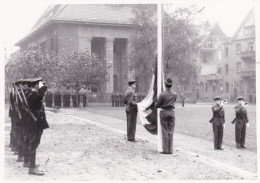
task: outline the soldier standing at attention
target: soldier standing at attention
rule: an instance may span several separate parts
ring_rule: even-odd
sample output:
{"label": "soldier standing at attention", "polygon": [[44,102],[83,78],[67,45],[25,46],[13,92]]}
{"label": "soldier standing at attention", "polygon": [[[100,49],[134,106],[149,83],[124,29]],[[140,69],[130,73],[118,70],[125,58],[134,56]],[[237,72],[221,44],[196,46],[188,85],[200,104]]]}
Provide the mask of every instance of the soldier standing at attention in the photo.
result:
{"label": "soldier standing at attention", "polygon": [[238,97],[237,99],[238,103],[239,104],[235,106],[235,113],[236,117],[233,123],[235,122],[235,135],[236,145],[238,149],[245,148],[246,148],[245,145],[246,127],[249,127],[249,122],[247,113],[246,104],[243,97]]}
{"label": "soldier standing at attention", "polygon": [[44,175],[44,173],[37,168],[35,161],[36,163],[36,150],[38,146],[40,143],[41,137],[44,129],[49,128],[49,126],[46,120],[45,112],[43,104],[43,98],[47,89],[46,85],[41,87],[40,84],[41,78],[39,78],[31,81],[30,85],[31,85],[32,89],[27,96],[28,103],[29,109],[32,113],[36,119],[30,118],[29,123],[28,136],[29,134],[29,147],[30,163],[29,174],[40,175]]}
{"label": "soldier standing at attention", "polygon": [[222,146],[223,134],[223,130],[225,126],[225,114],[223,104],[220,97],[215,97],[214,99],[215,103],[212,107],[213,115],[212,120],[211,118],[210,123],[212,123],[213,127],[214,139],[214,150],[225,150],[220,146]]}
{"label": "soldier standing at attention", "polygon": [[136,126],[137,114],[137,110],[136,97],[135,93],[136,83],[134,80],[132,80],[128,82],[129,87],[128,88],[125,94],[126,113],[127,121],[127,140],[133,142],[135,141]]}
{"label": "soldier standing at attention", "polygon": [[174,105],[176,101],[177,97],[176,93],[171,91],[172,84],[172,80],[168,77],[165,82],[166,90],[164,91],[159,95],[158,99],[155,104],[156,108],[161,108],[160,114],[160,118],[162,133],[162,138],[163,154],[172,154],[173,152],[173,135],[175,124],[175,120]]}

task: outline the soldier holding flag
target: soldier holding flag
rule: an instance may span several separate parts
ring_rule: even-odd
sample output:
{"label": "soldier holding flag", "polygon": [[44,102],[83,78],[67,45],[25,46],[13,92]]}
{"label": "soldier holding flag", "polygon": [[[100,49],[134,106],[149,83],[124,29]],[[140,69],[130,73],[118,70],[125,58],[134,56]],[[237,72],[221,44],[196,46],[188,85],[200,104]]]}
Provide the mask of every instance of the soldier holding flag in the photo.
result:
{"label": "soldier holding flag", "polygon": [[136,82],[133,80],[129,81],[128,84],[129,86],[125,94],[126,113],[127,119],[127,140],[133,142],[135,141],[136,125],[137,116],[137,112],[136,95],[135,94]]}
{"label": "soldier holding flag", "polygon": [[173,83],[171,79],[167,78],[165,82],[166,90],[161,93],[158,98],[158,99],[155,104],[156,108],[161,108],[160,114],[160,118],[162,133],[162,153],[165,154],[172,154],[173,152],[173,135],[175,124],[175,120],[174,105],[176,101],[177,97],[176,93],[171,91],[171,88]]}

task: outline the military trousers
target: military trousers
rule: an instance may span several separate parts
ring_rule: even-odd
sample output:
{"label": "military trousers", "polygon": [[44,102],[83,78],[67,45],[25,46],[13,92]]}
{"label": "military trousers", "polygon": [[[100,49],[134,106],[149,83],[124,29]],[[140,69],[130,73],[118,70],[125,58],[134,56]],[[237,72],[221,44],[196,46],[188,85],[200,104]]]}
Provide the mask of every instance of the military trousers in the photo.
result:
{"label": "military trousers", "polygon": [[137,115],[137,108],[133,107],[135,108],[127,109],[126,110],[127,126],[127,140],[128,140],[132,141],[135,140],[136,127]]}
{"label": "military trousers", "polygon": [[213,125],[214,141],[214,148],[216,149],[221,148],[222,144],[223,136],[223,124],[215,125],[214,123]]}
{"label": "military trousers", "polygon": [[246,122],[243,120],[237,120],[235,124],[235,136],[236,144],[238,148],[246,146],[245,145],[246,129]]}
{"label": "military trousers", "polygon": [[162,134],[162,147],[163,153],[168,154],[172,154],[173,152],[173,136],[175,124],[175,114],[173,110],[161,110],[160,113],[160,119]]}

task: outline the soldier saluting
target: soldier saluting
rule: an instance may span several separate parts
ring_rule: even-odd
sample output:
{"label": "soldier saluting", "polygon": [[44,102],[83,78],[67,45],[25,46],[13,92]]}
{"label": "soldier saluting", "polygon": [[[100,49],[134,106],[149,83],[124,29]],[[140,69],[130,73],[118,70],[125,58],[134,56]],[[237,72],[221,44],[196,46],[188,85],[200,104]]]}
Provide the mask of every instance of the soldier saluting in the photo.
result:
{"label": "soldier saluting", "polygon": [[237,99],[238,103],[235,107],[235,113],[236,117],[233,121],[232,123],[234,124],[235,122],[235,135],[236,145],[238,149],[245,148],[246,148],[245,145],[246,127],[249,127],[249,123],[246,106],[248,104],[244,102],[244,98],[242,97],[238,97]]}
{"label": "soldier saluting", "polygon": [[223,134],[223,130],[225,126],[224,127],[225,121],[225,114],[223,104],[220,97],[215,97],[214,99],[215,103],[212,107],[213,115],[212,119],[210,120],[210,124],[211,122],[213,126],[214,140],[214,150],[225,150],[220,146],[222,146]]}
{"label": "soldier saluting", "polygon": [[46,120],[45,112],[43,104],[43,98],[47,88],[46,86],[41,86],[40,87],[42,78],[37,78],[32,80],[31,79],[30,85],[32,88],[32,90],[28,92],[27,96],[28,106],[30,111],[33,115],[35,117],[30,117],[28,122],[29,122],[28,128],[29,144],[29,157],[30,161],[29,174],[40,175],[44,175],[44,173],[38,169],[35,162],[36,160],[36,150],[38,146],[40,143],[41,137],[44,129],[48,128],[49,126]]}

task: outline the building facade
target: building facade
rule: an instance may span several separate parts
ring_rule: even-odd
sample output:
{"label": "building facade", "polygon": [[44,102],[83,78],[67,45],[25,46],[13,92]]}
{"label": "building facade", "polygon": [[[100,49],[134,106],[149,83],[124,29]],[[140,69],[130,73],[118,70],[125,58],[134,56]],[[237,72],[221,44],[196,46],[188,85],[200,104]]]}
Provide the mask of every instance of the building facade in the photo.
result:
{"label": "building facade", "polygon": [[248,102],[252,103],[256,103],[256,82],[255,59],[255,11],[256,10],[252,9],[242,23],[232,38],[230,42],[224,44],[224,50],[225,54],[224,63],[223,67],[227,68],[226,72],[224,73],[223,84],[225,87],[224,93],[225,97],[232,101],[236,100],[237,96],[243,96]]}
{"label": "building facade", "polygon": [[200,45],[200,56],[199,61],[200,69],[198,82],[199,84],[199,101],[211,101],[216,96],[220,96],[230,101],[234,102],[238,96],[243,96],[249,103],[255,103],[256,101],[255,57],[255,12],[253,8],[243,21],[238,29],[235,33],[232,38],[228,38],[217,24],[214,25],[209,34],[205,37]]}
{"label": "building facade", "polygon": [[209,32],[203,39],[199,46],[200,47],[199,52],[199,65],[198,80],[199,94],[197,95],[197,99],[201,101],[209,101],[217,95],[222,95],[223,93],[223,72],[222,68],[223,62],[223,47],[222,43],[226,41],[227,41],[228,37],[224,34],[220,27],[217,23],[215,23]]}
{"label": "building facade", "polygon": [[16,44],[20,49],[22,51],[29,49],[36,49],[39,47],[44,50],[52,51],[59,55],[68,54],[74,52],[87,51],[91,54],[95,54],[102,58],[104,58],[108,64],[112,65],[109,76],[109,81],[94,92],[103,92],[108,93],[125,91],[127,87],[127,81],[130,79],[134,79],[134,71],[131,71],[129,65],[129,56],[131,52],[131,39],[136,33],[136,26],[132,22],[134,15],[132,11],[133,6],[129,5],[92,5],[51,5],[43,14],[32,29],[30,33]]}

